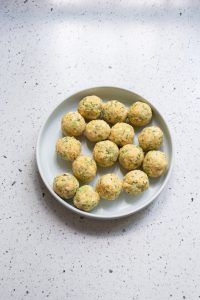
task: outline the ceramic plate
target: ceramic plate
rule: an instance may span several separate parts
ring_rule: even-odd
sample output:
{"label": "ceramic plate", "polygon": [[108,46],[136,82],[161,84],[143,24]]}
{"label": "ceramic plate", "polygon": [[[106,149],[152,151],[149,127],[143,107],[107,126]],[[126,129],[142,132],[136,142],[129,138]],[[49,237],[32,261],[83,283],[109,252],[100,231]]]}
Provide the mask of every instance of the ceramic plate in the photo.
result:
{"label": "ceramic plate", "polygon": [[[140,210],[150,204],[160,193],[166,184],[171,173],[173,156],[172,140],[169,129],[160,112],[151,103],[140,96],[130,91],[114,87],[97,87],[84,90],[69,97],[56,107],[47,119],[40,132],[37,143],[36,154],[38,168],[43,181],[50,192],[54,197],[58,201],[67,208],[81,215],[98,219],[111,219],[123,217],[130,215]],[[135,197],[129,195],[125,193],[121,193],[119,198],[114,201],[101,200],[97,208],[90,212],[83,212],[74,207],[72,201],[65,201],[61,198],[53,191],[52,186],[53,180],[56,175],[66,172],[72,173],[71,162],[67,162],[56,156],[55,149],[55,145],[58,138],[62,136],[60,125],[62,116],[67,112],[76,111],[79,101],[84,97],[90,95],[97,95],[105,101],[115,99],[123,103],[128,107],[137,101],[142,101],[147,103],[151,106],[153,113],[152,122],[146,126],[157,125],[164,131],[164,142],[161,148],[167,155],[169,162],[169,167],[164,176],[156,179],[150,179],[150,186],[148,190],[141,194]],[[99,176],[113,172],[122,178],[126,172],[121,169],[117,162],[113,167],[107,168],[98,168],[97,176],[90,184],[94,186]],[[95,144],[88,142],[85,137],[81,137],[80,140],[82,144],[82,154],[84,154],[92,156],[92,150]],[[143,129],[141,128],[135,130],[134,143],[138,144],[137,137],[138,133]]]}

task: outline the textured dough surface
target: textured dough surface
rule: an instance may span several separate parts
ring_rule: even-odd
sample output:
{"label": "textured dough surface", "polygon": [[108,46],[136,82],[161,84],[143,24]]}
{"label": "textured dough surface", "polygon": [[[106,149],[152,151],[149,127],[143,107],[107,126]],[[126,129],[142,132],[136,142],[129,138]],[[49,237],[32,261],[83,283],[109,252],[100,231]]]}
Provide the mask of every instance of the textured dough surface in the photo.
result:
{"label": "textured dough surface", "polygon": [[64,199],[68,199],[72,198],[75,194],[79,186],[79,182],[77,180],[73,175],[66,173],[64,173],[64,174],[56,176],[54,179],[53,185],[53,189],[60,197]]}
{"label": "textured dough surface", "polygon": [[97,142],[93,150],[93,156],[98,165],[104,167],[108,167],[113,165],[117,160],[119,154],[119,150],[116,144],[111,141],[107,140],[105,141]]}
{"label": "textured dough surface", "polygon": [[159,127],[155,126],[150,126],[152,127],[147,127],[142,130],[138,137],[139,144],[141,148],[145,151],[154,150],[158,150],[160,147],[163,141],[163,133],[161,129]]}
{"label": "textured dough surface", "polygon": [[78,157],[77,158],[72,164],[72,168],[74,176],[78,179],[83,182],[87,182],[91,181],[96,175],[97,169],[97,167],[95,162],[91,157],[82,155]]}
{"label": "textured dough surface", "polygon": [[148,176],[153,177],[158,177],[162,175],[166,170],[168,165],[168,161],[165,153],[160,151],[152,150],[153,151],[149,151],[146,155],[143,162],[143,169],[147,174]]}
{"label": "textured dough surface", "polygon": [[62,159],[67,160],[73,161],[74,160],[80,155],[81,151],[81,145],[80,141],[79,141],[73,137],[66,136],[68,137],[59,138],[56,144],[56,151],[57,153]]}
{"label": "textured dough surface", "polygon": [[120,123],[116,123],[111,129],[111,132],[109,138],[109,139],[115,143],[119,146],[123,146],[127,144],[131,144],[133,142],[134,134],[134,130],[132,126],[126,123],[122,123],[124,122]]}
{"label": "textured dough surface", "polygon": [[130,124],[137,126],[143,126],[148,124],[151,120],[152,116],[152,112],[151,107],[147,104],[143,102],[138,102],[140,101],[136,102],[129,108],[128,115],[128,119]]}
{"label": "textured dough surface", "polygon": [[78,189],[76,194],[73,200],[74,205],[79,209],[85,211],[90,211],[95,208],[98,204],[100,200],[99,194],[95,191],[93,187],[88,185],[84,185]]}
{"label": "textured dough surface", "polygon": [[113,173],[109,174],[107,174],[105,175],[100,177],[98,181],[96,186],[96,190],[99,194],[101,198],[108,200],[113,200],[117,199],[122,189],[122,182],[120,178],[116,175]]}
{"label": "textured dough surface", "polygon": [[149,182],[148,177],[143,171],[139,170],[134,170],[132,171],[131,171],[124,176],[123,183],[123,190],[128,193],[132,195],[136,195],[140,193],[145,191],[149,186]]}
{"label": "textured dough surface", "polygon": [[61,122],[61,128],[64,136],[68,136],[66,135],[73,136],[80,136],[83,132],[85,130],[85,126],[86,126],[84,118],[77,112],[70,112],[66,114],[65,114],[62,119]]}
{"label": "textured dough surface", "polygon": [[110,126],[103,120],[91,120],[86,126],[85,131],[84,133],[87,138],[92,142],[96,142],[100,141],[105,140],[109,137],[110,133]]}
{"label": "textured dough surface", "polygon": [[98,97],[94,95],[90,96],[88,96],[82,99],[80,102],[78,106],[78,111],[82,116],[88,120],[92,120],[96,119],[100,116],[102,108],[102,102],[101,98]]}
{"label": "textured dough surface", "polygon": [[111,124],[115,124],[119,122],[123,122],[126,120],[128,111],[125,105],[120,102],[116,100],[111,100],[104,104],[103,103],[102,114],[102,118],[107,122]]}
{"label": "textured dough surface", "polygon": [[119,158],[119,162],[124,168],[128,170],[132,170],[136,169],[141,166],[142,163],[144,158],[144,154],[142,148],[136,145],[130,144],[124,146],[120,149]]}

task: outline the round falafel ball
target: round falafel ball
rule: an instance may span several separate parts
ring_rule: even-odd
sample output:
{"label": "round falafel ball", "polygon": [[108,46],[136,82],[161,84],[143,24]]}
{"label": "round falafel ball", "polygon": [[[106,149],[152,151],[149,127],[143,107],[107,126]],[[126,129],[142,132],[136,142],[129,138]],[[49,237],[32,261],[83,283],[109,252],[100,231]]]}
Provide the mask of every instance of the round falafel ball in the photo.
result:
{"label": "round falafel ball", "polygon": [[111,100],[104,104],[103,103],[102,114],[102,118],[107,122],[111,124],[115,124],[119,122],[123,122],[126,120],[128,111],[125,105],[120,102],[116,100]]}
{"label": "round falafel ball", "polygon": [[111,174],[107,174],[100,177],[97,182],[96,189],[96,190],[99,194],[101,198],[108,200],[113,200],[117,199],[122,189],[122,182],[118,176],[113,173]]}
{"label": "round falafel ball", "polygon": [[101,120],[92,120],[94,121],[90,121],[86,126],[84,134],[87,138],[89,140],[92,142],[96,142],[100,141],[105,140],[109,137],[110,133],[110,127],[105,121]]}
{"label": "round falafel ball", "polygon": [[74,160],[80,155],[81,151],[81,144],[76,138],[67,136],[59,139],[58,140],[56,144],[56,151],[57,153],[62,159],[72,161]]}
{"label": "round falafel ball", "polygon": [[137,195],[140,193],[145,191],[149,186],[149,182],[148,177],[143,171],[139,170],[135,170],[128,172],[124,177],[122,185],[124,191],[132,195]]}
{"label": "round falafel ball", "polygon": [[54,178],[53,187],[54,192],[60,196],[62,198],[67,200],[68,199],[72,198],[75,194],[77,190],[79,187],[79,183],[76,178],[72,175],[67,173],[63,173],[65,174],[59,175]]}
{"label": "round falafel ball", "polygon": [[117,123],[111,128],[111,132],[109,138],[109,139],[119,146],[123,146],[127,144],[131,144],[133,141],[134,134],[134,130],[132,126],[126,123]]}
{"label": "round falafel ball", "polygon": [[145,152],[151,150],[158,150],[160,147],[163,141],[163,133],[161,129],[159,127],[155,126],[150,126],[152,127],[148,127],[144,128],[138,136],[139,145]]}
{"label": "round falafel ball", "polygon": [[142,163],[144,158],[144,154],[142,148],[139,147],[139,146],[131,144],[129,144],[124,146],[120,149],[119,158],[119,162],[124,168],[128,170],[132,170],[136,169],[141,166]]}
{"label": "round falafel ball", "polygon": [[101,98],[98,97],[94,95],[90,96],[88,96],[82,99],[80,102],[78,106],[78,111],[82,116],[88,120],[92,120],[96,119],[100,116],[102,108],[102,102]]}
{"label": "round falafel ball", "polygon": [[78,136],[82,135],[82,134],[85,129],[85,121],[83,117],[77,112],[69,112],[62,117],[61,126],[62,131],[64,136],[68,136],[66,135],[73,136]]}
{"label": "round falafel ball", "polygon": [[73,173],[76,178],[83,182],[87,182],[91,181],[96,175],[97,169],[97,167],[95,162],[91,157],[82,155],[75,158],[77,159],[73,161],[72,166]]}
{"label": "round falafel ball", "polygon": [[130,124],[134,126],[143,126],[148,124],[151,120],[152,116],[152,112],[151,107],[147,104],[143,102],[138,102],[140,101],[136,102],[129,108],[128,115],[128,119]]}
{"label": "round falafel ball", "polygon": [[85,186],[81,186],[77,191],[75,196],[73,200],[74,205],[79,209],[87,212],[90,211],[95,208],[98,204],[100,200],[99,194],[95,191],[93,187],[88,185],[83,185]]}
{"label": "round falafel ball", "polygon": [[160,151],[152,150],[153,151],[149,151],[145,156],[143,163],[143,169],[146,174],[151,177],[158,177],[162,175],[163,175],[166,170],[168,165],[168,161],[165,153]]}
{"label": "round falafel ball", "polygon": [[93,150],[93,156],[98,165],[102,167],[109,167],[113,165],[117,160],[119,154],[119,150],[116,144],[111,141],[107,140],[106,141],[102,141],[95,144],[95,146]]}

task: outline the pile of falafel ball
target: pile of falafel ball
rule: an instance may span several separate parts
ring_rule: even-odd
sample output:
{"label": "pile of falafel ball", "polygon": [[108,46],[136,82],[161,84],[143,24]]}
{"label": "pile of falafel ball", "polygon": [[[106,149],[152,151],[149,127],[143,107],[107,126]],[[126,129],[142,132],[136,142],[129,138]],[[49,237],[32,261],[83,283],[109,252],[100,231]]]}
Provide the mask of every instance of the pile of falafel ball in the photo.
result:
{"label": "pile of falafel ball", "polygon": [[[135,102],[129,109],[123,104],[116,100],[111,100],[105,103],[98,97],[93,95],[83,98],[78,105],[78,112],[69,112],[64,115],[61,122],[62,133],[64,137],[59,139],[56,144],[56,152],[62,159],[66,160],[73,161],[72,166],[73,175],[65,173],[54,178],[53,189],[60,197],[66,200],[72,198],[75,206],[79,209],[85,211],[90,211],[98,205],[100,198],[108,200],[116,200],[122,190],[134,196],[145,191],[149,186],[149,181],[148,177],[159,177],[166,171],[168,163],[167,158],[164,152],[158,151],[163,141],[163,132],[159,127],[155,126],[146,127],[142,129],[138,136],[139,145],[133,144],[134,132],[134,127],[146,126],[152,120],[152,111],[150,106],[143,102]],[[115,164],[118,160],[122,167],[128,171],[122,181],[116,174],[111,173],[101,176],[98,180],[95,188],[89,185],[84,185],[79,188],[79,181],[82,183],[88,183],[96,176],[97,170],[97,165],[104,168],[109,167]],[[75,138],[83,134],[90,141],[95,143],[93,150],[93,158],[85,155],[81,155],[81,142]]]}

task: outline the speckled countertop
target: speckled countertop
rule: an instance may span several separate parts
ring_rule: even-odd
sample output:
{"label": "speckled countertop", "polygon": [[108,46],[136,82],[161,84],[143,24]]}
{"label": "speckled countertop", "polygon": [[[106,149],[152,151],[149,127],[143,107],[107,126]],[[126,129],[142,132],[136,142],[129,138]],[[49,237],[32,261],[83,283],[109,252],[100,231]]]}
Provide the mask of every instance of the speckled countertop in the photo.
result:
{"label": "speckled countertop", "polygon": [[[75,300],[102,299],[106,300],[137,299],[145,300],[186,299],[200,299],[200,194],[200,177],[199,173],[200,159],[200,16],[199,1],[129,1],[39,0],[11,1],[1,0],[0,5],[0,162],[1,193],[0,224],[0,300],[18,299],[71,299]],[[65,209],[55,201],[45,188],[39,177],[35,160],[35,148],[38,132],[46,117],[56,105],[68,95],[85,88],[99,85],[110,85],[124,87],[144,96],[155,104],[161,111],[170,125],[175,141],[175,167],[171,178],[165,190],[156,201],[145,210],[133,216],[120,220],[99,222],[82,218]]]}

